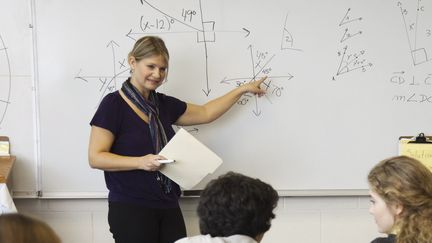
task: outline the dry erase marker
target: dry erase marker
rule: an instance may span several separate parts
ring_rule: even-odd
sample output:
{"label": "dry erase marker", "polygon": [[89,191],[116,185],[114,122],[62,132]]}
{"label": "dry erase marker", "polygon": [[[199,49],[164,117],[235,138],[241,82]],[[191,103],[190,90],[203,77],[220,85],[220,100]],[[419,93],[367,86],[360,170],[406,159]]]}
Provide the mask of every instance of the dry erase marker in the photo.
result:
{"label": "dry erase marker", "polygon": [[171,163],[175,162],[175,160],[169,159],[166,159],[162,160],[157,160],[159,163],[164,164]]}

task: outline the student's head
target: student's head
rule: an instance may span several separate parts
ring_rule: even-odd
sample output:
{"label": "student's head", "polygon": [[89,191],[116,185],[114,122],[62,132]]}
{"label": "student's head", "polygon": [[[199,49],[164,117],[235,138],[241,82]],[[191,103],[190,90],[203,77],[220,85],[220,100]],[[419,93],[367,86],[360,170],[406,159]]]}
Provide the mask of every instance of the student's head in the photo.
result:
{"label": "student's head", "polygon": [[59,243],[61,242],[59,238],[49,226],[45,223],[41,221],[34,219],[30,217],[19,214],[6,214],[4,215],[0,215],[0,243],[26,243],[30,242],[35,243]]}
{"label": "student's head", "polygon": [[144,36],[136,41],[135,45],[128,55],[128,62],[131,68],[132,82],[139,89],[154,90],[161,85],[167,75],[169,59],[169,54],[167,49],[163,40],[155,36]]}
{"label": "student's head", "polygon": [[417,242],[432,242],[432,175],[431,171],[417,160],[404,156],[399,156],[384,160],[377,164],[369,173],[368,178],[372,203],[369,211],[373,215],[378,226],[379,232],[384,233],[391,233],[396,230],[398,243]]}
{"label": "student's head", "polygon": [[263,182],[258,179],[251,178],[237,173],[230,172],[210,182],[202,192],[198,208],[198,214],[200,222],[200,230],[202,234],[209,234],[213,237],[225,237],[237,234],[246,235],[256,239],[259,241],[265,232],[268,231],[271,225],[271,221],[275,216],[273,209],[277,206],[278,198],[278,194],[270,185]]}

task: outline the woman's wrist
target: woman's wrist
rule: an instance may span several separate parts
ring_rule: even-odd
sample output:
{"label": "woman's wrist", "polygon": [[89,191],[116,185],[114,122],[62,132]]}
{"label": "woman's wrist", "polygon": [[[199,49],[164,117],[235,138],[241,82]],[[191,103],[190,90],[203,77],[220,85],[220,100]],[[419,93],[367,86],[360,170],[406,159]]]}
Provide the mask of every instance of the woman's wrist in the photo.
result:
{"label": "woman's wrist", "polygon": [[244,84],[240,86],[236,89],[238,92],[238,93],[240,96],[248,92],[247,85],[249,84]]}
{"label": "woman's wrist", "polygon": [[142,160],[142,157],[136,157],[134,158],[135,164],[135,169],[140,170],[145,169],[142,167],[142,163],[143,164],[141,160]]}

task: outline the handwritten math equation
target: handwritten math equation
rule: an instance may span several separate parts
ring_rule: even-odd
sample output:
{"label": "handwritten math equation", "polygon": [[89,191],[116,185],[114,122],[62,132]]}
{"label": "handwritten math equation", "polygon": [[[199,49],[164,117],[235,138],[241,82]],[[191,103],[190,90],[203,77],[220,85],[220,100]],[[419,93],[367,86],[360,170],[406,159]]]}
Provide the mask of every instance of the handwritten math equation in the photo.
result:
{"label": "handwritten math equation", "polygon": [[423,75],[419,75],[409,74],[405,71],[398,72],[394,72],[390,77],[389,81],[392,85],[396,86],[402,90],[401,94],[396,94],[392,96],[392,101],[399,103],[432,103],[432,92],[427,93],[427,90],[432,91],[432,72]]}

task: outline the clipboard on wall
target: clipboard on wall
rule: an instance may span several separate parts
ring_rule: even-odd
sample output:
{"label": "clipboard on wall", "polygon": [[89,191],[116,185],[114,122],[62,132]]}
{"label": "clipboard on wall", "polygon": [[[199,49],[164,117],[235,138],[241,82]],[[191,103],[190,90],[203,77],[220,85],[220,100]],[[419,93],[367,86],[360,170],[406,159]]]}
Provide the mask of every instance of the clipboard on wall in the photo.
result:
{"label": "clipboard on wall", "polygon": [[399,155],[403,155],[417,159],[421,162],[432,171],[432,136],[425,136],[424,133],[421,133],[417,136],[403,136],[399,137]]}

